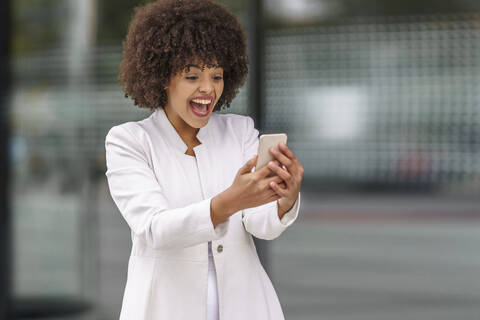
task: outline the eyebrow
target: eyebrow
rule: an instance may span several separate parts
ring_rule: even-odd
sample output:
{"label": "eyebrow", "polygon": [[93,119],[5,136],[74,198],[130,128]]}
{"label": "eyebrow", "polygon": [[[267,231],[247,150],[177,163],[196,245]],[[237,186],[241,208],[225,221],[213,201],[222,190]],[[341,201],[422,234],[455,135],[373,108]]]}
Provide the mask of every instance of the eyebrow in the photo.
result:
{"label": "eyebrow", "polygon": [[[205,69],[197,65],[193,64],[189,64],[185,66],[185,69],[190,69],[188,68],[192,67],[196,68],[204,70],[202,69]],[[222,67],[218,65],[214,65],[214,68],[220,68]]]}

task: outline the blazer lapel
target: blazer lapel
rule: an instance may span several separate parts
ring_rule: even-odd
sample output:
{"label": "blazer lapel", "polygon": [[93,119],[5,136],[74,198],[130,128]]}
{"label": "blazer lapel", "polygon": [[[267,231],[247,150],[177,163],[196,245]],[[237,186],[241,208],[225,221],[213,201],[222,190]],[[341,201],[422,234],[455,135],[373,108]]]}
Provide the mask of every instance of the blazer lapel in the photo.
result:
{"label": "blazer lapel", "polygon": [[[212,136],[217,115],[216,114],[212,114],[208,122],[204,127],[200,128],[196,138],[201,142],[201,144],[193,148],[196,156],[198,168],[199,168],[200,180],[202,187],[204,199],[214,196],[217,192],[218,180],[218,172],[215,168],[215,163],[221,162],[220,155],[214,152],[214,140]],[[183,157],[189,146],[187,146],[169,120],[163,108],[159,108],[154,111],[154,119],[170,147],[180,154],[175,155],[178,157]]]}

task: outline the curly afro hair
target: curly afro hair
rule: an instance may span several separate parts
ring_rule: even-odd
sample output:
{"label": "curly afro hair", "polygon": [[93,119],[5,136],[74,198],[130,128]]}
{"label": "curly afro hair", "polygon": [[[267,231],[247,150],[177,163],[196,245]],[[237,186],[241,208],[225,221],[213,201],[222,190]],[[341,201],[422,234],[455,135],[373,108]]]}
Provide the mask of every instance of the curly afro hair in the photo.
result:
{"label": "curly afro hair", "polygon": [[167,94],[165,88],[168,84],[172,76],[185,70],[188,64],[201,62],[203,66],[211,66],[218,65],[224,68],[224,90],[214,109],[216,111],[229,107],[238,90],[245,82],[248,71],[248,59],[246,51],[246,37],[238,20],[225,6],[213,0],[159,0],[134,9],[134,14],[126,38],[123,42],[123,56],[120,64],[118,80],[123,88],[126,98],[130,96],[136,105],[142,108],[148,108],[152,111],[167,104]]}

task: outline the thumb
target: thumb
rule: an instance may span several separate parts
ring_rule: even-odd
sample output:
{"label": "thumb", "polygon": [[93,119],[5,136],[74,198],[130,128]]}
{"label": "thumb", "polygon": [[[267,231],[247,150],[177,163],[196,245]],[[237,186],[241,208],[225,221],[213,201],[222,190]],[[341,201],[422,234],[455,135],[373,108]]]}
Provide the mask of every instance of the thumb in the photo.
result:
{"label": "thumb", "polygon": [[245,165],[240,168],[239,173],[242,174],[250,173],[252,169],[255,165],[258,157],[258,155],[254,155],[251,159],[247,161]]}

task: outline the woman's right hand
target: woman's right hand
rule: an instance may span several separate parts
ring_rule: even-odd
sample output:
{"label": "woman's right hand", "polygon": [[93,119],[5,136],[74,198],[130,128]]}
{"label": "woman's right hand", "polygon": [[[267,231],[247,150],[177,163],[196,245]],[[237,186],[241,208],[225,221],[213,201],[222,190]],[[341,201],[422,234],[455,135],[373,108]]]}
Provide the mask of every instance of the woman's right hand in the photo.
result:
{"label": "woman's right hand", "polygon": [[[232,197],[233,201],[232,207],[235,212],[244,209],[261,205],[270,202],[275,201],[281,198],[270,186],[270,182],[273,181],[282,186],[283,180],[277,175],[266,177],[273,172],[267,165],[257,171],[251,172],[257,162],[258,156],[257,154],[243,166],[239,169],[233,182],[228,191]],[[280,165],[277,160],[272,160],[278,165]]]}
{"label": "woman's right hand", "polygon": [[[255,172],[251,172],[257,161],[258,155],[256,155],[239,169],[231,186],[216,196],[211,201],[211,217],[214,227],[225,221],[236,212],[244,209],[261,205],[281,198],[270,186],[270,182],[275,181],[279,186],[284,187],[284,181],[277,175],[270,177],[266,177],[273,172],[267,165]],[[281,165],[277,160],[273,160],[277,165]]]}

